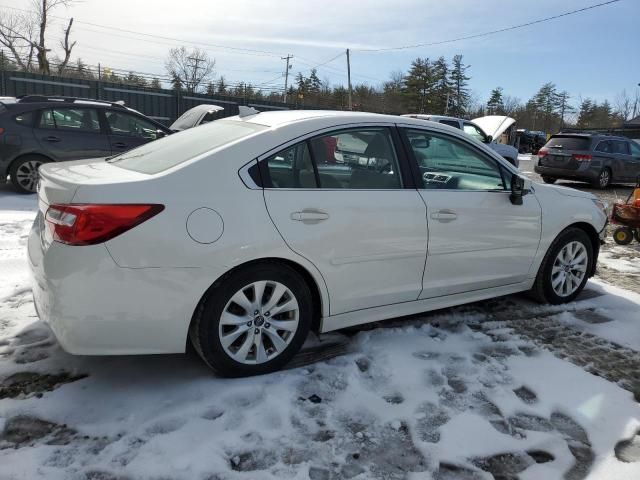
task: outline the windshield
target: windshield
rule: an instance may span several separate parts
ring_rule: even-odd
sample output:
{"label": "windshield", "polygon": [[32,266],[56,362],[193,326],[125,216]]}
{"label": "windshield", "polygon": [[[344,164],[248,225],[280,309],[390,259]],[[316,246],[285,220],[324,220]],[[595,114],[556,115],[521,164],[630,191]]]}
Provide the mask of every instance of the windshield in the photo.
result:
{"label": "windshield", "polygon": [[197,156],[268,128],[259,124],[220,120],[209,124],[204,128],[189,129],[146,144],[107,160],[109,162],[123,168],[143,173],[154,174],[170,168],[187,161]]}

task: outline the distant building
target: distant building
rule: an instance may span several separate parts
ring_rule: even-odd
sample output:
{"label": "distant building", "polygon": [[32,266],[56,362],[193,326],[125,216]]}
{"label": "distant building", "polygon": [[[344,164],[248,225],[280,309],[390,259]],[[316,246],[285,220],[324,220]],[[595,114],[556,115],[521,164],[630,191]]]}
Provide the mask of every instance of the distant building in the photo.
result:
{"label": "distant building", "polygon": [[638,116],[634,118],[626,122],[625,121],[624,127],[627,128],[627,127],[632,128],[636,128],[640,127],[640,116]]}

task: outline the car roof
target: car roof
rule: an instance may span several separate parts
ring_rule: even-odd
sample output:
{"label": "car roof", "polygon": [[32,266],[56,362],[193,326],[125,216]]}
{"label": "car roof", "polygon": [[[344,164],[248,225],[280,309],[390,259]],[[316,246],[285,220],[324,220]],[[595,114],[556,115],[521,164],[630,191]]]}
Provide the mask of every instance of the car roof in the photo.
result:
{"label": "car roof", "polygon": [[550,137],[569,136],[579,137],[586,138],[595,138],[603,140],[621,140],[628,141],[629,138],[621,136],[613,135],[597,132],[561,132],[554,134]]}
{"label": "car roof", "polygon": [[424,126],[426,120],[407,117],[403,117],[395,115],[380,114],[364,112],[352,112],[321,110],[280,110],[278,111],[267,111],[241,117],[240,116],[230,117],[224,120],[244,121],[245,122],[259,124],[274,128],[285,125],[295,123],[305,123],[312,122],[325,123],[326,119],[333,118],[347,122],[358,123],[377,122],[414,124],[415,125]]}

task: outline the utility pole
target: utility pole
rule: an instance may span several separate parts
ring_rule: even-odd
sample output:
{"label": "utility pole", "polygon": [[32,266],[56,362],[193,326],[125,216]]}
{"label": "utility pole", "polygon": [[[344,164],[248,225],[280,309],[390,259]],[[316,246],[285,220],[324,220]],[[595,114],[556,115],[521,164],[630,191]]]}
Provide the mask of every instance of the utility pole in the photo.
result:
{"label": "utility pole", "polygon": [[349,49],[346,49],[347,66],[348,80],[348,108],[349,110],[353,110],[352,103],[352,89],[351,78],[350,57],[350,53]]}
{"label": "utility pole", "polygon": [[[187,92],[191,93],[195,93],[195,89],[196,85],[194,84],[198,76],[198,70],[201,68],[205,68],[198,65],[204,60],[197,57],[190,57],[185,58],[195,62],[195,66],[193,68],[193,73],[191,81],[185,78],[185,84],[187,88]],[[191,86],[191,92],[189,92],[189,86]]]}
{"label": "utility pole", "polygon": [[293,56],[289,54],[285,57],[281,57],[282,60],[286,60],[285,76],[284,91],[283,99],[283,103],[287,103],[287,97],[288,81],[289,71],[291,67],[289,62],[293,57]]}
{"label": "utility pole", "polygon": [[566,92],[562,92],[560,97],[561,99],[561,117],[560,130],[562,130],[564,126],[564,118],[566,106],[566,101],[567,97]]}

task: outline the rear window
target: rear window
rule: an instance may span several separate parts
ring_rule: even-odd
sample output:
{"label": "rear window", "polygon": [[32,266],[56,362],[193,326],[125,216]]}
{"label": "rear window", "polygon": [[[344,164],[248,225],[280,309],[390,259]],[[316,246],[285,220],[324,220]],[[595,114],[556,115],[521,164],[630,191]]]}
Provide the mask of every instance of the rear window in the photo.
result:
{"label": "rear window", "polygon": [[570,150],[589,150],[591,141],[589,137],[569,136],[552,136],[545,146],[548,147],[552,147],[557,149]]}
{"label": "rear window", "polygon": [[269,128],[263,125],[233,121],[220,120],[212,123],[203,128],[189,129],[143,145],[139,147],[109,159],[109,162],[123,168],[149,174],[154,174],[165,170],[187,161],[199,155],[245,137]]}

